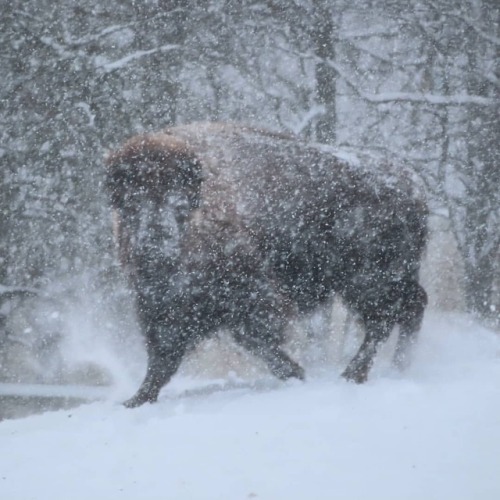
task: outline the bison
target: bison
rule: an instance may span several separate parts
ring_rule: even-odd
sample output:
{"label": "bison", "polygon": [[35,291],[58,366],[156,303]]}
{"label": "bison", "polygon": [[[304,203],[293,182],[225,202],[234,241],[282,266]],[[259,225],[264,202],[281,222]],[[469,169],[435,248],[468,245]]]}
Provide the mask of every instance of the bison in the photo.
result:
{"label": "bison", "polygon": [[427,210],[425,200],[408,173],[382,165],[366,166],[346,159],[328,147],[304,142],[297,137],[242,125],[218,123],[196,123],[133,137],[107,156],[107,185],[113,212],[120,260],[135,293],[139,323],[145,336],[148,359],[147,373],[136,395],[125,403],[129,408],[157,400],[159,392],[177,370],[185,354],[201,340],[222,327],[229,330],[237,343],[262,359],[278,379],[304,378],[303,368],[282,349],[287,324],[293,318],[313,311],[337,294],[359,318],[365,330],[364,341],[342,376],[359,384],[366,380],[378,346],[397,324],[401,328],[394,358],[401,362],[421,325],[427,294],[417,281],[427,233]]}

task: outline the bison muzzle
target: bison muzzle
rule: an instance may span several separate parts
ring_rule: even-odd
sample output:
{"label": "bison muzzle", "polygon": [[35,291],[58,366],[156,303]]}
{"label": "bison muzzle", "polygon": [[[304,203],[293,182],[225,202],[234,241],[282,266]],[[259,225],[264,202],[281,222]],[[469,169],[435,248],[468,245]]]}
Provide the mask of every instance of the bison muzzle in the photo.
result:
{"label": "bison muzzle", "polygon": [[145,337],[148,357],[147,375],[135,396],[124,404],[130,407],[156,401],[160,390],[176,372],[185,354],[204,338],[223,327],[231,332],[235,341],[265,361],[271,372],[280,379],[304,378],[304,370],[281,349],[289,319],[311,312],[338,294],[360,320],[366,332],[363,343],[343,373],[344,378],[360,383],[366,380],[377,349],[397,324],[400,330],[394,359],[401,363],[421,324],[427,296],[417,280],[427,233],[427,210],[425,200],[407,172],[378,165],[369,167],[344,160],[328,147],[308,144],[295,137],[240,125],[211,123],[181,126],[131,138],[107,157],[107,184],[113,211],[120,259],[135,293],[139,321]]}

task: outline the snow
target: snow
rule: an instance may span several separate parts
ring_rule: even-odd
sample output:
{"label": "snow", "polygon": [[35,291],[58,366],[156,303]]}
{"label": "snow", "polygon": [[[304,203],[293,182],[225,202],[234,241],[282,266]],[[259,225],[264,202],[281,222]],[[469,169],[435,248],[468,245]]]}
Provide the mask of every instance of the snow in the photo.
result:
{"label": "snow", "polygon": [[102,69],[107,73],[111,72],[124,67],[132,61],[151,55],[155,54],[159,52],[165,52],[175,50],[179,48],[179,45],[175,44],[168,44],[159,47],[147,50],[136,51],[120,59],[110,62],[103,62],[104,59],[100,57],[96,59],[96,64],[97,68]]}
{"label": "snow", "polygon": [[398,499],[472,499],[491,500],[500,498],[500,337],[463,316],[428,313],[411,368],[404,375],[393,371],[383,351],[368,384],[358,386],[342,381],[338,375],[342,366],[331,366],[328,371],[314,370],[307,381],[281,383],[263,374],[257,382],[226,379],[213,381],[184,376],[177,377],[163,392],[158,403],[128,411],[117,402],[122,390],[112,390],[107,399],[71,409],[0,422],[0,498],[13,499],[209,499]]}
{"label": "snow", "polygon": [[444,105],[448,106],[461,105],[492,106],[495,101],[493,98],[485,97],[478,95],[473,95],[464,93],[460,93],[453,95],[443,95],[430,93],[412,92],[381,92],[376,94],[362,91],[355,82],[343,69],[339,64],[332,60],[326,60],[327,65],[334,69],[351,88],[361,97],[366,101],[377,104],[398,102],[425,103],[436,105]]}

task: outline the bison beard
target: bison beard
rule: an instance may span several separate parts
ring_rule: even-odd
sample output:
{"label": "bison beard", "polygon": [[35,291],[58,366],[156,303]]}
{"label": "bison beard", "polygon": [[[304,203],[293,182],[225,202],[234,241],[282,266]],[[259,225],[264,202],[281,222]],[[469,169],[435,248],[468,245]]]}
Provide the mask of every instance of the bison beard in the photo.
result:
{"label": "bison beard", "polygon": [[365,328],[365,340],[343,374],[346,379],[360,383],[366,380],[379,344],[387,338],[395,325],[401,326],[394,360],[401,365],[407,358],[406,351],[420,327],[427,296],[418,283],[420,261],[426,238],[427,207],[407,174],[384,167],[362,168],[343,161],[326,147],[307,144],[294,137],[248,127],[226,124],[194,124],[134,137],[108,156],[108,184],[120,257],[136,295],[138,317],[146,340],[148,363],[146,376],[136,395],[124,404],[130,407],[156,401],[159,392],[177,370],[185,354],[201,339],[221,328],[228,328],[237,342],[264,360],[273,374],[281,379],[304,377],[303,369],[282,350],[285,327],[291,318],[311,311],[330,299],[333,292],[339,294],[347,306],[357,314]]}

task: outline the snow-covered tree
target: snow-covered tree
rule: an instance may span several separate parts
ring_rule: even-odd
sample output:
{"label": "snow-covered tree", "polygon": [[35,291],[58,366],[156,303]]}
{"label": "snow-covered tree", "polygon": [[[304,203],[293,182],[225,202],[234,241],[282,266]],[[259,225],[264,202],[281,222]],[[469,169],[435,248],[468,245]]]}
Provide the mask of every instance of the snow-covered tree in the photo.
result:
{"label": "snow-covered tree", "polygon": [[101,185],[103,174],[102,156],[107,148],[138,132],[196,120],[238,120],[296,132],[310,139],[368,151],[395,163],[404,163],[420,173],[431,196],[433,210],[449,217],[465,265],[468,308],[483,315],[498,315],[499,249],[499,130],[499,4],[493,0],[423,0],[415,4],[385,0],[362,0],[358,2],[314,0],[172,1],[72,2],[40,0],[15,0],[4,5],[0,22],[0,63],[2,70],[0,121],[0,211],[0,279],[7,283],[28,284],[90,266],[101,272],[113,263],[108,213]]}

